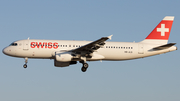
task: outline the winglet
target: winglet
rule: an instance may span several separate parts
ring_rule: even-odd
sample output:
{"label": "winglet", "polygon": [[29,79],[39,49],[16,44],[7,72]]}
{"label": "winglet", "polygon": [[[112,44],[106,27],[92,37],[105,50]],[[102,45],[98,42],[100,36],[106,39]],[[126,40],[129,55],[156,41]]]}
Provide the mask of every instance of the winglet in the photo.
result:
{"label": "winglet", "polygon": [[110,39],[111,40],[113,35],[111,35],[107,37]]}

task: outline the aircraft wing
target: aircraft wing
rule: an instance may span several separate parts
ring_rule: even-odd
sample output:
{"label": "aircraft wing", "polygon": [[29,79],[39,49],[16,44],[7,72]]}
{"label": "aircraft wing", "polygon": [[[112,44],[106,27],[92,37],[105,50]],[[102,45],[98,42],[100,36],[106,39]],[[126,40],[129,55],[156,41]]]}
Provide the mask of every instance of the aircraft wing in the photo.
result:
{"label": "aircraft wing", "polygon": [[76,54],[82,54],[80,53],[88,54],[92,53],[96,50],[97,50],[101,47],[105,45],[105,43],[104,42],[109,39],[112,39],[110,38],[114,35],[111,35],[107,37],[103,37],[97,40],[83,46],[72,50],[70,51]]}

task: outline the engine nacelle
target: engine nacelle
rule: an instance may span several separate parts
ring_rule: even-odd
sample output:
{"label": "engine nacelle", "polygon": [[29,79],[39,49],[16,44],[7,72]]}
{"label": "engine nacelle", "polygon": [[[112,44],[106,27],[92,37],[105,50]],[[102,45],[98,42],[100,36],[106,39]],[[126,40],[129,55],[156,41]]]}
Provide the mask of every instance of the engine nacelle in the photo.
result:
{"label": "engine nacelle", "polygon": [[56,51],[55,59],[56,57],[56,61],[63,62],[70,62],[72,60],[73,56],[69,53],[65,52],[67,53],[57,53]]}
{"label": "engine nacelle", "polygon": [[76,64],[78,62],[76,61],[65,62],[61,62],[54,60],[54,66],[59,67],[66,67],[70,65]]}

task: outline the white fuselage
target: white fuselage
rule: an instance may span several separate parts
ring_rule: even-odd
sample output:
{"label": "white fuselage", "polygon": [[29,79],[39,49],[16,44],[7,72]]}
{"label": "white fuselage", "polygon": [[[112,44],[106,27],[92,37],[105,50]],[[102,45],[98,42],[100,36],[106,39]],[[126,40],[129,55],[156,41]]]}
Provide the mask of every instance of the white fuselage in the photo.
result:
{"label": "white fuselage", "polygon": [[[17,43],[17,45],[11,45],[7,47],[3,50],[3,53],[8,54],[6,55],[23,58],[29,57],[27,58],[39,58],[50,59],[54,59],[55,53],[56,52],[63,52],[78,48],[91,42],[92,41],[75,41],[55,40],[38,40],[29,39],[25,40],[20,40],[13,43]],[[161,45],[162,44],[154,44],[144,43],[138,42],[140,43],[130,42],[105,42],[105,45],[92,54],[97,57],[91,58],[87,58],[87,61],[106,60],[114,61],[123,60],[127,60],[132,59],[141,58],[154,55],[160,54],[176,50],[178,49],[174,46],[171,47],[166,49],[154,51],[150,50],[154,47],[157,47]],[[97,53],[98,55],[98,56],[96,55]]]}
{"label": "white fuselage", "polygon": [[70,65],[77,64],[77,60],[78,61],[83,65],[81,69],[83,73],[87,70],[88,66],[89,65],[85,62],[88,61],[93,61],[104,60],[117,61],[134,59],[146,57],[164,53],[172,51],[177,50],[177,46],[173,46],[177,43],[168,43],[168,41],[172,25],[174,20],[174,16],[166,16],[153,30],[143,41],[137,43],[133,42],[107,42],[107,40],[112,38],[113,34],[107,37],[103,37],[97,40],[93,41],[80,41],[58,40],[32,40],[34,39],[21,40],[14,42],[4,49],[3,48],[3,53],[7,55],[16,57],[25,58],[25,63],[22,67],[27,68],[28,57],[29,58],[50,59],[54,59],[54,66],[59,67],[66,67]]}

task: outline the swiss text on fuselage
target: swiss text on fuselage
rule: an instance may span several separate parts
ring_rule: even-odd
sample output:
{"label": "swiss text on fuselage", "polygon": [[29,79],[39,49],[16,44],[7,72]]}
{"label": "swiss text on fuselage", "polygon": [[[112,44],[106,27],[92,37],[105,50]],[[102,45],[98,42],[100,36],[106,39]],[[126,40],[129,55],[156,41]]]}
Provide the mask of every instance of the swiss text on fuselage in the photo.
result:
{"label": "swiss text on fuselage", "polygon": [[57,49],[58,47],[58,43],[57,42],[51,43],[53,42],[31,42],[31,46],[30,44],[31,48],[46,48],[53,49],[51,48]]}

